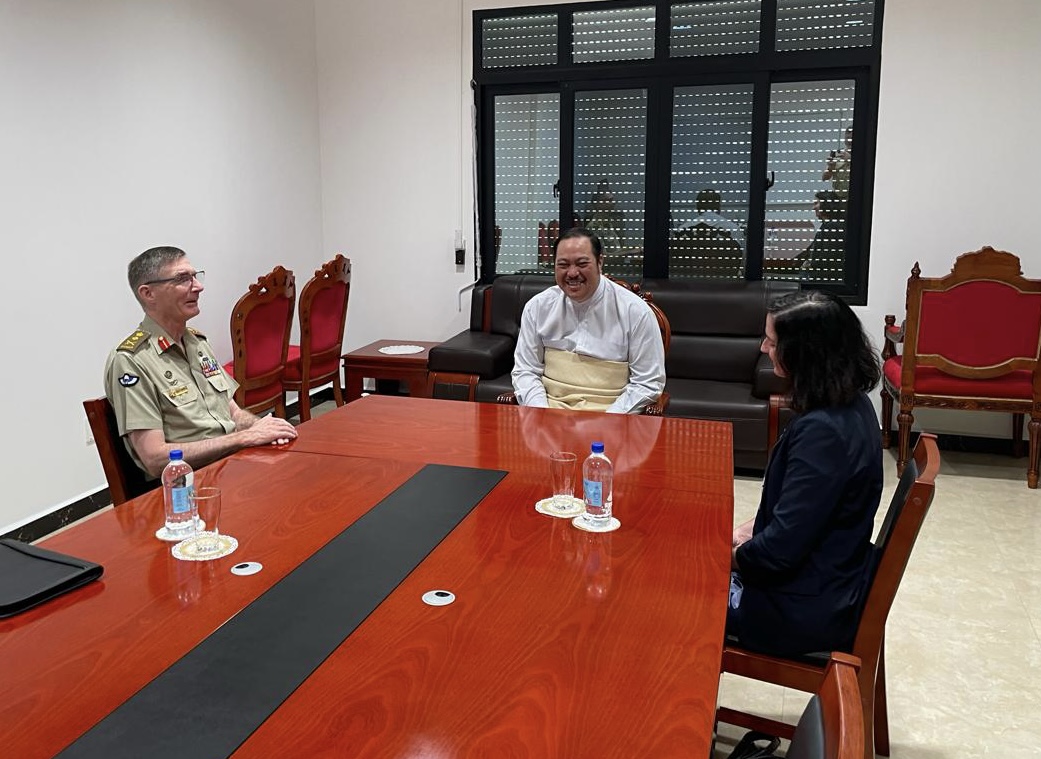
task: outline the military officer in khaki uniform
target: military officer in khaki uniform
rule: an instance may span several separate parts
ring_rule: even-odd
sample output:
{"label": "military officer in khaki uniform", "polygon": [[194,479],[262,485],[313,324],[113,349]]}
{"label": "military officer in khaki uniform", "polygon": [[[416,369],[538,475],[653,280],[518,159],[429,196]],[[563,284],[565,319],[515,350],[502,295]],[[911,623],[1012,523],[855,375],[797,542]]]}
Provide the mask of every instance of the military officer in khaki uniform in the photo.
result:
{"label": "military officer in khaki uniform", "polygon": [[109,355],[105,369],[106,393],[114,409],[119,431],[133,459],[151,477],[158,477],[169,458],[169,451],[180,447],[186,460],[196,469],[244,447],[284,443],[297,437],[294,426],[278,417],[258,417],[238,407],[232,398],[238,385],[224,371],[203,334],[186,326],[188,320],[199,314],[198,298],[203,289],[203,273],[194,269],[184,251],[170,246],[149,249],[135,258],[128,267],[128,283],[146,313],[143,322]]}

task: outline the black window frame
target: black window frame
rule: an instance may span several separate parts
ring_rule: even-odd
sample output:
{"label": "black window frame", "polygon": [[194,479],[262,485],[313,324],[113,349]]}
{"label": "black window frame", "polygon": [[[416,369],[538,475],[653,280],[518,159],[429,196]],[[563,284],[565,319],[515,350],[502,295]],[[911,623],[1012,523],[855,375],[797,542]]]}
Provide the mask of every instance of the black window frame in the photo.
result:
{"label": "black window frame", "polygon": [[[766,197],[770,86],[774,83],[846,79],[854,80],[854,155],[850,175],[844,283],[811,282],[805,286],[835,291],[854,305],[865,305],[867,297],[881,58],[881,40],[884,0],[874,0],[872,46],[800,51],[774,51],[772,45],[776,26],[777,0],[761,0],[760,49],[755,53],[669,58],[671,6],[691,3],[671,0],[606,0],[602,2],[523,6],[473,11],[473,85],[478,127],[477,188],[482,283],[494,280],[494,97],[503,95],[546,92],[560,94],[560,139],[559,220],[573,218],[574,92],[594,88],[647,87],[648,93],[644,252],[644,277],[666,277],[668,262],[668,223],[672,152],[672,93],[676,87],[750,82],[754,85],[746,280],[761,280]],[[651,60],[573,63],[571,56],[574,12],[654,6],[655,10],[655,53]],[[482,33],[485,19],[557,13],[558,62],[554,65],[482,68]],[[753,178],[760,177],[762,193]]]}

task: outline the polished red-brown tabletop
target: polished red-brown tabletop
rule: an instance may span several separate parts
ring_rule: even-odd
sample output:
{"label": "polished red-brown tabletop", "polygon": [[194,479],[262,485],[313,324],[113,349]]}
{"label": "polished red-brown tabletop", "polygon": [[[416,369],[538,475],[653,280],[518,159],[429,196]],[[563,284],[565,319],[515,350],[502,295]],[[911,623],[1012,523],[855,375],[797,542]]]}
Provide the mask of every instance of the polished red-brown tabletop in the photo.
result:
{"label": "polished red-brown tabletop", "polygon": [[732,436],[730,423],[683,419],[530,408],[509,405],[371,395],[318,417],[299,428],[299,436],[289,450],[376,457],[523,472],[541,478],[548,477],[548,456],[555,450],[575,451],[580,461],[589,453],[591,441],[603,441],[614,466],[619,485],[649,486],[732,497]]}
{"label": "polished red-brown tabletop", "polygon": [[[534,502],[547,495],[544,455],[525,444],[524,409],[477,404],[372,397],[302,424],[300,440],[287,448],[245,451],[197,473],[197,485],[217,484],[225,490],[223,530],[241,541],[235,555],[212,562],[179,562],[153,535],[162,519],[159,493],[146,495],[51,538],[43,545],[104,564],[104,579],[0,623],[0,739],[5,756],[52,757],[430,462],[503,469],[510,473],[243,744],[234,756],[551,757],[707,756],[712,735],[728,581],[732,496],[729,426],[665,419],[646,456],[632,456],[616,476],[615,503],[623,527],[614,533],[590,534],[534,511]],[[368,428],[376,409],[392,418],[354,454],[334,439]],[[450,589],[458,599],[447,607],[429,607],[419,600],[424,591]],[[565,424],[556,413],[541,416],[552,443],[567,443]],[[248,578],[229,575],[230,566],[245,559],[264,563],[264,571]],[[617,417],[601,429],[615,434],[643,421],[641,417]],[[489,419],[495,420],[485,442],[490,452],[471,448]]]}

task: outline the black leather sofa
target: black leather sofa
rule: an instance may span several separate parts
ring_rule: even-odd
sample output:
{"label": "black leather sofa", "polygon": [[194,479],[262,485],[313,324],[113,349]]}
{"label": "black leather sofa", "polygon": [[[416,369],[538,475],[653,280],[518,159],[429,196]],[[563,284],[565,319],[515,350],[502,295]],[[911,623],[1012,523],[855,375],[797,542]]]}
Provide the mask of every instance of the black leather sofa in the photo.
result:
{"label": "black leather sofa", "polygon": [[[798,289],[797,282],[719,282],[676,280],[643,280],[642,285],[670,320],[672,339],[666,363],[668,405],[664,415],[726,421],[733,423],[735,467],[763,469],[772,440],[788,417],[781,401],[787,389],[785,381],[774,375],[771,360],[759,351],[768,303],[785,292]],[[494,403],[498,395],[512,391],[513,352],[524,306],[532,296],[553,284],[553,277],[545,275],[505,275],[472,291],[470,328],[430,350],[428,367],[432,375],[432,396]]]}

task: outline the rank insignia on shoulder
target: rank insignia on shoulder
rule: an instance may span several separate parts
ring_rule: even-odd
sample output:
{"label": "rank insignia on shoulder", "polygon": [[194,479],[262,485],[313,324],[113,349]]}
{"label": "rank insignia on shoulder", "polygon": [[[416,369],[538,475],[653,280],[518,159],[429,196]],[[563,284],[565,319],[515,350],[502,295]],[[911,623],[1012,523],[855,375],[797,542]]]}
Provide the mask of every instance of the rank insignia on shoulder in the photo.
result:
{"label": "rank insignia on shoulder", "polygon": [[187,328],[190,333],[199,338],[205,339],[205,335],[201,332],[195,328],[190,326]]}
{"label": "rank insignia on shoulder", "polygon": [[121,386],[126,387],[131,387],[135,385],[139,382],[139,377],[128,373],[125,373],[119,377],[118,381]]}
{"label": "rank insignia on shoulder", "polygon": [[139,329],[126,338],[117,348],[118,351],[132,352],[136,351],[139,347],[145,343],[150,335],[149,333]]}

